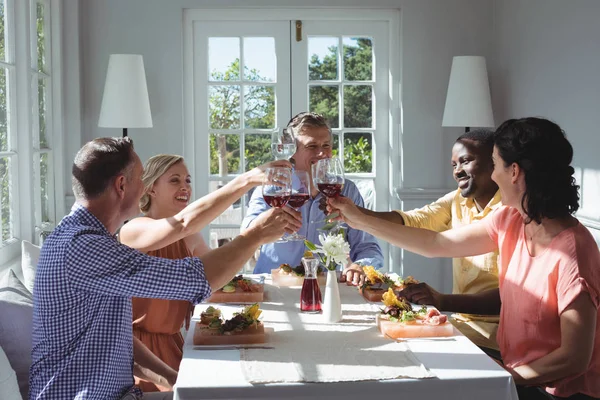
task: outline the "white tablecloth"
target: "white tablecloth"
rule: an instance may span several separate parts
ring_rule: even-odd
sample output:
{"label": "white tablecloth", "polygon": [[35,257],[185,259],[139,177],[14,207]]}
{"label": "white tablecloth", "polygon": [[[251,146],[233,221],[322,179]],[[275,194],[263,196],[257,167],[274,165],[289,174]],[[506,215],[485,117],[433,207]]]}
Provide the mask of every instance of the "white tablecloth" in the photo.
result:
{"label": "white tablecloth", "polygon": [[[450,400],[455,399],[518,400],[511,376],[483,353],[464,336],[435,339],[414,339],[404,342],[417,358],[436,377],[427,379],[404,379],[369,381],[313,383],[286,383],[250,384],[245,377],[238,350],[194,350],[192,328],[186,338],[183,357],[175,390],[175,400],[224,398],[231,399],[277,399],[326,398],[361,399],[372,394],[400,398],[439,399]],[[288,322],[296,326],[309,325],[319,320],[321,316],[289,312],[289,304],[294,303],[298,308],[299,298],[299,288],[294,298],[284,298],[292,289],[279,292],[269,291],[266,300],[262,305],[264,322],[267,327]],[[344,320],[346,324],[355,325],[365,324],[366,309],[377,309],[362,299],[355,289],[341,285],[341,290],[344,307]],[[222,307],[226,315],[241,306]],[[303,329],[297,329],[292,332],[302,335]],[[338,360],[332,355],[331,363],[335,364]],[[201,304],[197,309],[205,308]],[[267,349],[266,352],[277,351]]]}
{"label": "white tablecloth", "polygon": [[252,383],[299,382],[330,382],[376,380],[399,378],[428,378],[433,376],[413,354],[405,343],[397,343],[383,337],[379,333],[375,324],[374,316],[377,311],[377,307],[364,301],[354,288],[344,285],[340,287],[342,296],[345,300],[343,306],[343,320],[335,324],[324,324],[322,314],[309,314],[299,313],[300,288],[279,288],[267,285],[265,290],[266,302],[261,305],[267,312],[263,320],[266,326],[273,329],[273,333],[268,335],[267,342],[274,346],[274,350],[254,349],[241,349],[242,370],[247,381]]}

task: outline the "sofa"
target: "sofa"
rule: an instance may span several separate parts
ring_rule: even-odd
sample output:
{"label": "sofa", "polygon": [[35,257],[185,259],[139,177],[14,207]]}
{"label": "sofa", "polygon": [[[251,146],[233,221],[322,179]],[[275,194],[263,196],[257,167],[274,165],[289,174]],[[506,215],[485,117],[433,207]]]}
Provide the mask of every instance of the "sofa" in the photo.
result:
{"label": "sofa", "polygon": [[29,369],[31,362],[33,298],[32,294],[36,267],[40,252],[40,248],[26,241],[22,241],[21,267],[13,266],[0,272],[0,334],[0,390],[2,400],[28,399],[29,381]]}

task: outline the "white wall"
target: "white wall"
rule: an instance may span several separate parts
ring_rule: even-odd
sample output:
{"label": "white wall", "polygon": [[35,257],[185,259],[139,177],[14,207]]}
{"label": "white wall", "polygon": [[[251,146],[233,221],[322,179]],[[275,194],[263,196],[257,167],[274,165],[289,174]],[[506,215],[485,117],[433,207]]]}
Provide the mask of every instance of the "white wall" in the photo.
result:
{"label": "white wall", "polygon": [[600,132],[597,117],[600,112],[600,19],[600,1],[594,0],[495,0],[494,5],[494,43],[495,53],[492,72],[497,124],[506,119],[527,116],[542,116],[557,122],[565,131],[574,148],[574,165],[578,171],[578,180],[581,187],[582,200],[579,215],[586,225],[600,230]]}

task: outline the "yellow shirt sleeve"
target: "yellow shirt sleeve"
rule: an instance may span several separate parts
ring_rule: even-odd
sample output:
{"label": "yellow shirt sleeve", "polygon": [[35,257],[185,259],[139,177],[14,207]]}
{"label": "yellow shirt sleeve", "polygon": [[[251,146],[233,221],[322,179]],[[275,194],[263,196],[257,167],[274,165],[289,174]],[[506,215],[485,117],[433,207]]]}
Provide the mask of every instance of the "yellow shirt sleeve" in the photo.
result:
{"label": "yellow shirt sleeve", "polygon": [[408,211],[393,210],[399,213],[403,218],[405,226],[426,229],[439,232],[450,229],[452,220],[452,207],[454,199],[456,195],[456,191],[449,193],[432,203],[421,208]]}

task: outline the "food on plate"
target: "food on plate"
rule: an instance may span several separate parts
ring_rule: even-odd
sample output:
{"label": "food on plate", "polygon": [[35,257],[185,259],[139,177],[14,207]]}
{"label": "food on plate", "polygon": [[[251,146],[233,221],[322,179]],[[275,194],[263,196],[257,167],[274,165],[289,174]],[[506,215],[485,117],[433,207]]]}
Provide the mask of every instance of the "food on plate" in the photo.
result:
{"label": "food on plate", "polygon": [[453,326],[449,323],[446,315],[440,313],[436,308],[432,307],[422,306],[416,310],[403,298],[397,296],[391,287],[383,294],[382,299],[385,306],[377,316],[377,325],[384,336],[394,339],[416,337],[442,337],[453,336],[455,332]]}
{"label": "food on plate", "polygon": [[193,341],[194,345],[214,345],[247,344],[264,343],[266,339],[265,334],[264,325],[258,319],[262,312],[257,303],[244,307],[240,312],[234,313],[233,317],[227,320],[223,319],[221,311],[211,306],[206,311],[201,314],[201,320],[196,324],[195,328]]}
{"label": "food on plate", "polygon": [[[305,267],[301,264],[295,267],[292,267],[288,264],[281,264],[279,268],[271,270],[272,283],[277,286],[302,286],[305,273]],[[325,285],[326,279],[325,269],[319,265],[317,275],[319,285]]]}
{"label": "food on plate", "polygon": [[363,269],[366,277],[365,282],[359,289],[360,293],[369,301],[376,302],[380,302],[384,293],[390,288],[397,291],[402,291],[407,285],[418,283],[411,275],[404,279],[394,273],[383,273],[377,270],[372,266],[364,266]]}
{"label": "food on plate", "polygon": [[212,293],[212,294],[206,301],[210,303],[251,303],[262,302],[264,299],[264,284],[245,278],[241,275],[238,275],[222,288]]}
{"label": "food on plate", "polygon": [[208,325],[212,320],[221,318],[221,310],[212,306],[209,306],[205,311],[201,313],[201,319],[200,323]]}

